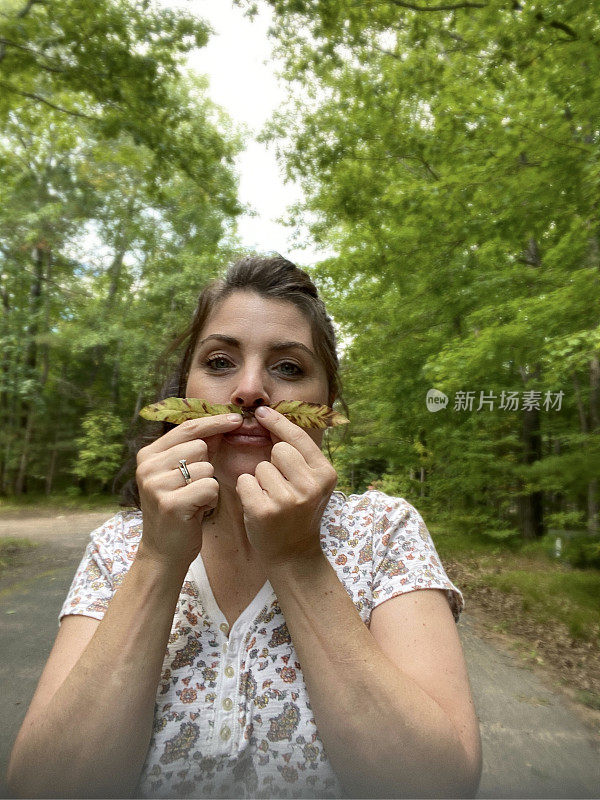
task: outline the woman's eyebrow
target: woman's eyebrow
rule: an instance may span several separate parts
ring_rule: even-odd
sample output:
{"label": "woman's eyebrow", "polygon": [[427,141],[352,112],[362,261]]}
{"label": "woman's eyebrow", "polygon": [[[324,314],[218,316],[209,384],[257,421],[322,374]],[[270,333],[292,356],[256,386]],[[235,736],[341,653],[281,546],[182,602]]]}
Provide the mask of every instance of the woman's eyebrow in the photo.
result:
{"label": "woman's eyebrow", "polygon": [[206,342],[212,340],[217,340],[238,348],[240,348],[240,341],[233,337],[222,334],[212,334],[199,341],[198,345],[201,346]]}
{"label": "woman's eyebrow", "polygon": [[[291,340],[273,343],[268,348],[274,352],[296,348],[300,349],[307,353],[311,358],[316,359],[315,353],[303,343]],[[214,340],[223,342],[241,350],[241,342],[237,338],[222,334],[211,334],[199,342],[199,347],[209,341]]]}
{"label": "woman's eyebrow", "polygon": [[286,341],[282,342],[275,343],[270,346],[270,349],[274,351],[278,351],[296,348],[301,349],[309,355],[314,359],[316,356],[312,350],[302,343],[297,341]]}

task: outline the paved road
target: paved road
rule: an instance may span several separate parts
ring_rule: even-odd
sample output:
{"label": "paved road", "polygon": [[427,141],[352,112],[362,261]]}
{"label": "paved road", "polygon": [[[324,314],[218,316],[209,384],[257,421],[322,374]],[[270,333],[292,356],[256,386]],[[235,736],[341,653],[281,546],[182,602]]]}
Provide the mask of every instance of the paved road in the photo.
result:
{"label": "paved road", "polygon": [[[600,798],[600,744],[572,712],[562,697],[544,686],[531,671],[520,666],[515,655],[496,648],[478,636],[476,622],[466,613],[459,624],[481,728],[484,753],[484,768],[478,798]],[[89,531],[106,518],[107,514],[95,513],[20,520],[0,519],[0,536],[28,536],[41,542],[32,561],[0,579],[0,677],[3,701],[0,707],[0,770],[4,779],[8,756],[57,630],[57,616],[86,543]],[[3,779],[0,785],[0,798],[9,797]]]}

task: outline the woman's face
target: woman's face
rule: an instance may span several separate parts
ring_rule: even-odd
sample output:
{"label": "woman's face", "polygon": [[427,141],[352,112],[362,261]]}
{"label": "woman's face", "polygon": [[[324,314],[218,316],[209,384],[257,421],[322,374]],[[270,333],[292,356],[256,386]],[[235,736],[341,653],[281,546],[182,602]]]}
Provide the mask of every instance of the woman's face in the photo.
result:
{"label": "woman's face", "polygon": [[[261,404],[272,404],[281,400],[299,400],[322,404],[328,403],[328,382],[324,366],[315,353],[309,321],[293,303],[265,298],[251,291],[239,290],[232,293],[213,310],[199,336],[187,381],[186,396],[204,399],[210,402],[252,407]],[[239,474],[253,473],[259,462],[270,459],[270,451],[276,440],[255,418],[244,419],[242,426],[231,433],[212,437],[208,441],[209,457],[215,468],[215,476],[221,485],[235,486]],[[309,434],[320,446],[324,432],[320,430],[309,430]]]}

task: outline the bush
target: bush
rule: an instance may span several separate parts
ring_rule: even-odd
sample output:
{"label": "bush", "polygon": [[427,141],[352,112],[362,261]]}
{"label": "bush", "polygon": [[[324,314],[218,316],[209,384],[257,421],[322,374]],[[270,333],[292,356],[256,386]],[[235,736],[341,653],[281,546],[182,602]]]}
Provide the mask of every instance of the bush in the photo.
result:
{"label": "bush", "polygon": [[386,473],[378,479],[374,480],[370,483],[370,488],[378,490],[392,496],[402,497],[411,502],[409,498],[415,497],[414,490],[411,484],[411,479],[407,476],[399,474],[392,474]]}
{"label": "bush", "polygon": [[564,511],[551,513],[546,515],[545,520],[548,529],[556,529],[560,530],[580,528],[585,525],[585,515],[583,511]]}
{"label": "bush", "polygon": [[76,440],[78,448],[78,456],[72,468],[73,474],[81,479],[88,479],[98,484],[104,490],[117,472],[122,462],[124,445],[123,444],[124,424],[115,414],[106,410],[97,410],[87,414],[82,424],[83,435]]}
{"label": "bush", "polygon": [[590,568],[600,569],[600,537],[583,534],[572,537],[563,542],[563,558],[574,567],[587,569]]}

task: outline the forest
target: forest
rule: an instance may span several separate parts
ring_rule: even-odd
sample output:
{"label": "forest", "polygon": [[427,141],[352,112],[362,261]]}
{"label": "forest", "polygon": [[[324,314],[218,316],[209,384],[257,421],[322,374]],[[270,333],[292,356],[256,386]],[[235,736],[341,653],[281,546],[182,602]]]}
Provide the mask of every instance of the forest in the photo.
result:
{"label": "forest", "polygon": [[[303,187],[306,201],[289,209],[289,223],[295,233],[333,253],[311,269],[338,327],[349,426],[344,436],[333,431],[327,443],[343,491],[362,491],[369,486],[406,497],[450,527],[504,542],[550,537],[557,531],[578,540],[582,563],[600,566],[600,19],[594,5],[580,0],[528,1],[272,0],[272,45],[282,64],[289,97],[261,135],[276,148],[282,169]],[[195,14],[140,0],[96,0],[93,7],[71,0],[1,0],[0,16],[0,497],[117,493],[141,406],[157,398],[156,359],[187,323],[200,288],[241,251],[235,225],[241,209],[234,161],[244,140],[207,89],[207,81],[185,67],[188,53],[207,44],[210,25]],[[240,15],[256,13],[256,3],[236,0]]]}

